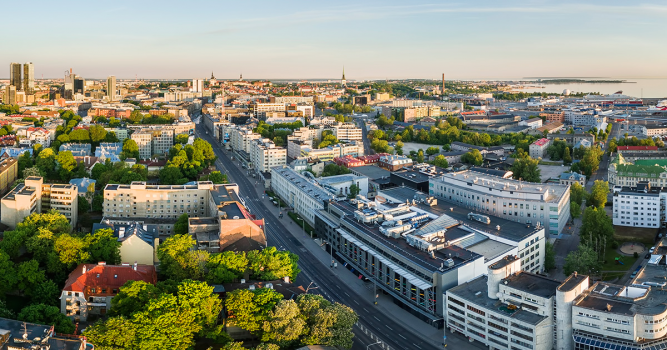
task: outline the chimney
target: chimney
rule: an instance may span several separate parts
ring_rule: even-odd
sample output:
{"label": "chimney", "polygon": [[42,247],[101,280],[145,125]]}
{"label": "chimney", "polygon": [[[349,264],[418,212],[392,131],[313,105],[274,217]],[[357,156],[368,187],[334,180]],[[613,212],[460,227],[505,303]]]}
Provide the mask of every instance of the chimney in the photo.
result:
{"label": "chimney", "polygon": [[82,274],[85,274],[87,270],[86,266],[84,263],[82,270]]}
{"label": "chimney", "polygon": [[133,266],[133,270],[136,271],[137,271],[137,262],[136,260]]}
{"label": "chimney", "polygon": [[98,262],[98,265],[101,266],[106,266],[106,262],[102,261],[103,262]]}
{"label": "chimney", "polygon": [[290,278],[289,276],[285,276],[283,279],[285,283],[290,283]]}

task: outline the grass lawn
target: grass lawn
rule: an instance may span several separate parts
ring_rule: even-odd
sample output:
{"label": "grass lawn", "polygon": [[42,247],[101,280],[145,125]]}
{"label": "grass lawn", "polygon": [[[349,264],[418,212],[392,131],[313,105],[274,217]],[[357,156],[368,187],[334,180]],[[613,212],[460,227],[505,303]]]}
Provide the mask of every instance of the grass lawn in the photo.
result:
{"label": "grass lawn", "polygon": [[657,234],[657,228],[647,228],[631,227],[615,226],[614,228],[615,230],[614,237],[616,241],[620,244],[624,242],[639,242],[644,244],[645,246],[650,247],[655,243],[655,238]]}
{"label": "grass lawn", "polygon": [[[616,249],[607,248],[604,256],[605,262],[601,266],[601,276],[602,280],[610,280],[622,277],[633,265],[637,260],[643,258],[643,255],[640,255],[639,258],[635,258],[632,256],[623,256],[618,253]],[[618,263],[614,258],[619,257],[619,259],[623,264]]]}
{"label": "grass lawn", "polygon": [[559,161],[550,161],[540,160],[538,164],[542,165],[559,166],[563,164],[563,162]]}

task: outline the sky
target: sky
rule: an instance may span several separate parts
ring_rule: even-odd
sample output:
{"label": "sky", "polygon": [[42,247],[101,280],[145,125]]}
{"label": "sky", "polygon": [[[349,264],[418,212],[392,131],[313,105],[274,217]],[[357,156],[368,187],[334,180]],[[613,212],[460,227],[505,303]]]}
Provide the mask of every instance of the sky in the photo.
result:
{"label": "sky", "polygon": [[347,79],[440,79],[442,72],[449,79],[519,79],[527,77],[585,77],[640,78],[667,77],[667,2],[601,1],[439,1],[274,1],[154,1],[150,0],[82,1],[24,1],[4,2],[3,12],[17,16],[3,16],[1,23],[4,28],[15,28],[3,35],[0,63],[0,78],[8,78],[10,62],[34,62],[36,78],[59,78],[70,68],[83,78],[94,79],[114,75],[119,78],[174,79],[209,78],[212,71],[218,79],[237,79],[241,73],[245,79],[339,79],[344,66]]}

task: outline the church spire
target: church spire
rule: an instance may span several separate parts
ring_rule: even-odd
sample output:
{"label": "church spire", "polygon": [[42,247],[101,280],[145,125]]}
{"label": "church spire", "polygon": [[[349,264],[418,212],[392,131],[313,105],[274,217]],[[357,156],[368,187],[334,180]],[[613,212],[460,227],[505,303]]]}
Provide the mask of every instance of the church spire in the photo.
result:
{"label": "church spire", "polygon": [[346,81],[344,67],[343,65],[343,70],[342,74],[341,83],[342,86],[346,86]]}

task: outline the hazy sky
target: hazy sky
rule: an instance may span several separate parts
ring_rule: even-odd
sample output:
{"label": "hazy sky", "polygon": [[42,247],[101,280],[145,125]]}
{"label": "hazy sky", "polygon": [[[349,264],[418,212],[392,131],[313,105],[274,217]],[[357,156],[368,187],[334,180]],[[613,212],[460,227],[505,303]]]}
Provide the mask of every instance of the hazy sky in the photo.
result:
{"label": "hazy sky", "polygon": [[348,79],[437,78],[444,72],[448,79],[501,79],[542,76],[629,77],[667,77],[667,2],[601,1],[482,1],[438,2],[385,0],[381,1],[147,1],[31,1],[6,1],[2,6],[3,15],[1,24],[5,28],[0,57],[0,77],[9,77],[9,62],[34,62],[36,77],[61,77],[66,69],[73,68],[74,72],[87,78],[103,78],[109,75],[125,78],[208,78],[213,70],[217,78],[237,78],[241,72],[247,79],[268,78],[340,78],[343,64]]}

